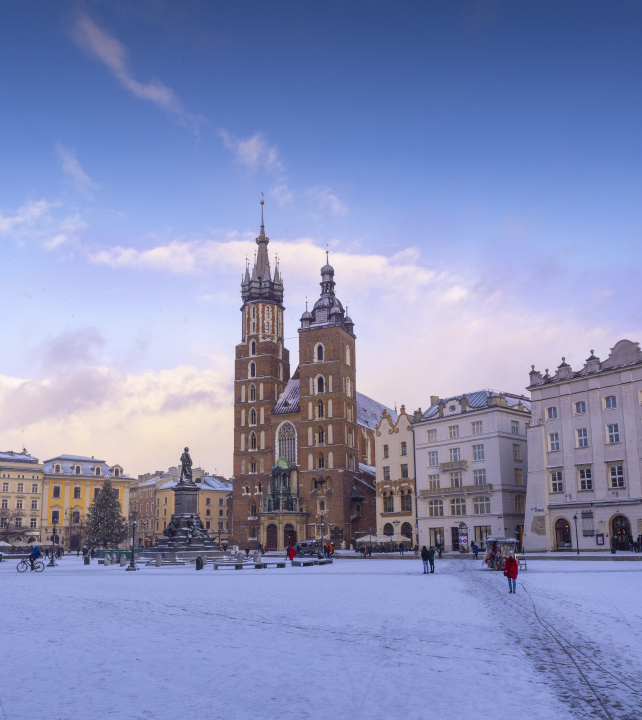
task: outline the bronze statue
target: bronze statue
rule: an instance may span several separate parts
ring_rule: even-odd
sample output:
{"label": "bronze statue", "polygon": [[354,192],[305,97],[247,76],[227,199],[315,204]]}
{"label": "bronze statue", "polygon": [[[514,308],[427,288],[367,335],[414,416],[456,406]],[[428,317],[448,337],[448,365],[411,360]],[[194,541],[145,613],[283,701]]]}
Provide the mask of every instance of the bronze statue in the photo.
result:
{"label": "bronze statue", "polygon": [[184,451],[181,457],[181,471],[180,482],[186,481],[187,482],[192,482],[192,469],[191,471],[192,462],[191,458],[189,454],[189,448],[185,446]]}

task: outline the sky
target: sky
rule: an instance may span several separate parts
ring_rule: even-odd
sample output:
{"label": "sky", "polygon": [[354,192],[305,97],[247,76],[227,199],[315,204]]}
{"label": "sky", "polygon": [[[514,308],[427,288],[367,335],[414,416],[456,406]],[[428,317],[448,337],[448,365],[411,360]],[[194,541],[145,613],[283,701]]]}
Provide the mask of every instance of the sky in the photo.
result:
{"label": "sky", "polygon": [[443,397],[484,388],[523,393],[531,365],[552,371],[563,359],[579,369],[592,348],[603,359],[619,338],[642,341],[639,289],[642,227],[642,82],[642,2],[386,2],[167,2],[160,0],[49,3],[42,0],[0,7],[0,132],[0,243],[3,265],[0,288],[4,316],[0,362],[0,449],[27,449],[42,460],[63,453],[94,455],[135,475],[176,465],[185,444],[201,467],[230,476],[232,464],[232,400],[234,347],[240,340],[240,281],[246,257],[253,260],[263,192],[270,257],[278,256],[285,284],[286,342],[296,368],[299,317],[319,293],[319,270],[329,249],[338,294],[356,324],[358,390],[386,404],[427,409],[431,394]]}

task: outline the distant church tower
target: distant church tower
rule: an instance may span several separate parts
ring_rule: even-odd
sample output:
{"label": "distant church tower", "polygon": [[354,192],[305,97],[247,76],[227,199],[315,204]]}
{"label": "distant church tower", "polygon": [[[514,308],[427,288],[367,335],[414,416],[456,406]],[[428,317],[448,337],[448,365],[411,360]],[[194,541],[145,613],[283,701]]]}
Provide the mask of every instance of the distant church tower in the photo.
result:
{"label": "distant church tower", "polygon": [[277,265],[272,276],[267,247],[269,240],[265,235],[263,219],[263,201],[261,201],[261,220],[260,233],[256,240],[258,248],[251,276],[247,265],[241,285],[242,305],[241,341],[236,347],[234,400],[234,478],[233,493],[234,537],[238,539],[251,537],[251,528],[258,525],[256,518],[268,487],[274,462],[274,451],[271,427],[271,413],[276,401],[290,377],[289,351],[284,347],[284,322],[283,285]]}

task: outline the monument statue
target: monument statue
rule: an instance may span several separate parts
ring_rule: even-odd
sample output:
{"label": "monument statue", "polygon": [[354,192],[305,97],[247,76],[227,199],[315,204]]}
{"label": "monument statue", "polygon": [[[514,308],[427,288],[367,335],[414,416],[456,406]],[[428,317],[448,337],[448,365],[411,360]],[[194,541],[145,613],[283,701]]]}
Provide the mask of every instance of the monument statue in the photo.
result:
{"label": "monument statue", "polygon": [[184,451],[181,457],[181,471],[180,482],[186,481],[187,482],[193,482],[192,477],[192,469],[191,471],[192,462],[191,458],[189,454],[189,448],[185,446]]}

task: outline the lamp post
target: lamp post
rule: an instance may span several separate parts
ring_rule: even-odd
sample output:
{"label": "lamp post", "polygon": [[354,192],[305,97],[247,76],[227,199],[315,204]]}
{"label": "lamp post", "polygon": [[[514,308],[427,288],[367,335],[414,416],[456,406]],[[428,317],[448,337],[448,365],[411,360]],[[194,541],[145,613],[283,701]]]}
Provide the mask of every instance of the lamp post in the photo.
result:
{"label": "lamp post", "polygon": [[321,512],[320,516],[321,518],[321,539],[322,551],[325,556],[324,539],[325,517],[325,513]]}
{"label": "lamp post", "polygon": [[51,556],[50,561],[47,566],[50,567],[55,567],[56,565],[55,561],[54,560],[54,547],[56,535],[56,523],[54,520],[53,524],[52,545],[51,552]]}
{"label": "lamp post", "polygon": [[129,566],[125,569],[128,571],[135,571],[138,569],[135,564],[134,546],[135,544],[135,535],[137,523],[137,510],[133,509],[130,515],[130,525],[132,529],[131,546],[131,557]]}
{"label": "lamp post", "polygon": [[218,523],[218,544],[219,550],[220,552],[221,544],[221,534],[223,525],[223,521],[219,520]]}
{"label": "lamp post", "polygon": [[576,513],[573,517],[573,518],[575,525],[576,540],[577,554],[578,555],[580,554],[579,545],[578,528],[577,526],[578,518]]}

